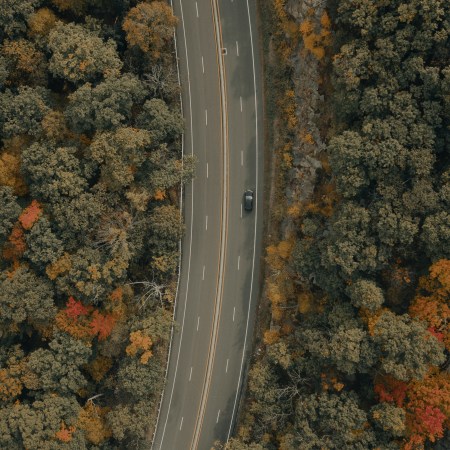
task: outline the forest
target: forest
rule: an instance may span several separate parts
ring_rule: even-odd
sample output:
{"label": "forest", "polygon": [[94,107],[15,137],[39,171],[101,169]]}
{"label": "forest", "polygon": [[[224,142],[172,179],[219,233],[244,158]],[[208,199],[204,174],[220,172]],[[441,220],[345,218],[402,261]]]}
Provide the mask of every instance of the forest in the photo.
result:
{"label": "forest", "polygon": [[269,153],[273,154],[276,196],[270,211],[269,228],[274,236],[266,247],[266,277],[256,340],[236,436],[229,443],[215,446],[229,450],[398,449],[450,449],[450,157],[450,3],[445,0],[353,0],[307,1],[260,0],[266,66],[265,91],[275,93],[267,99],[268,118],[272,125]]}
{"label": "forest", "polygon": [[180,113],[179,88],[174,55],[173,28],[177,21],[166,1],[138,2],[131,0],[0,0],[0,407],[0,448],[5,450],[116,449],[144,448],[152,433],[163,383],[172,322],[172,308],[176,291],[179,242],[184,229],[180,214],[180,185],[193,176],[194,160],[182,157],[181,136],[184,124]]}

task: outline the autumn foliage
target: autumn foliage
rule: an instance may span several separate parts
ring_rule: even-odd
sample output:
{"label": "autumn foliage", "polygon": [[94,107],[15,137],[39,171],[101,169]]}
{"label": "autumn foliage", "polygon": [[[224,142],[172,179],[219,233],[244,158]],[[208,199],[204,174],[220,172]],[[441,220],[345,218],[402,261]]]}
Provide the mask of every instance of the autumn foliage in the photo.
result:
{"label": "autumn foliage", "polygon": [[88,441],[96,445],[100,444],[110,437],[112,433],[105,421],[105,416],[108,411],[108,408],[104,408],[97,406],[90,400],[85,407],[80,411],[78,419],[78,427],[84,431]]}
{"label": "autumn foliage", "polygon": [[450,376],[446,373],[433,372],[422,380],[416,380],[406,383],[389,376],[384,377],[375,384],[374,389],[380,402],[388,402],[405,409],[408,435],[404,445],[404,449],[411,450],[424,443],[427,439],[432,442],[443,436],[446,421],[450,420]]}
{"label": "autumn foliage", "polygon": [[27,230],[31,229],[34,224],[39,218],[42,214],[42,208],[39,202],[34,199],[29,206],[24,209],[22,213],[19,217],[19,221],[23,228]]}
{"label": "autumn foliage", "polygon": [[79,316],[85,316],[89,313],[89,309],[83,305],[80,301],[75,300],[73,297],[69,297],[69,299],[66,305],[66,307],[65,314],[66,314],[68,318],[76,320]]}
{"label": "autumn foliage", "polygon": [[123,28],[126,33],[126,38],[129,44],[137,46],[144,52],[150,52],[155,58],[159,57],[162,49],[171,38],[173,33],[173,27],[177,24],[177,19],[173,14],[172,10],[165,2],[159,1],[154,1],[150,3],[139,3],[136,7],[131,9],[126,18],[123,24]]}
{"label": "autumn foliage", "polygon": [[429,331],[439,340],[443,342],[448,350],[450,350],[450,260],[442,259],[433,264],[429,270],[429,275],[421,278],[419,284],[419,288],[416,297],[409,310],[411,316],[416,317],[427,322],[429,327]]}
{"label": "autumn foliage", "polygon": [[114,327],[115,322],[115,318],[111,315],[107,314],[101,314],[96,309],[93,313],[91,322],[90,323],[91,332],[94,336],[98,336],[99,340],[105,340],[111,333]]}
{"label": "autumn foliage", "polygon": [[150,337],[141,331],[135,331],[130,334],[130,344],[127,346],[126,351],[127,355],[131,356],[135,356],[137,353],[142,351],[140,358],[141,364],[147,364],[148,360],[152,357],[152,353],[151,348],[153,343]]}
{"label": "autumn foliage", "polygon": [[99,340],[105,340],[111,333],[116,321],[115,317],[110,314],[103,314],[96,310],[91,306],[84,306],[81,301],[76,300],[71,296],[66,304],[66,308],[58,312],[56,319],[56,324],[59,328],[75,337],[82,339],[88,339],[93,336],[97,336]]}
{"label": "autumn foliage", "polygon": [[26,249],[26,244],[25,240],[24,231],[20,224],[16,223],[13,228],[3,249],[3,257],[8,260],[12,260],[17,266],[18,262],[18,259],[21,258]]}
{"label": "autumn foliage", "polygon": [[56,438],[60,441],[66,443],[70,442],[72,439],[72,434],[75,432],[76,428],[72,426],[67,427],[65,423],[61,421],[61,427],[59,431],[55,434]]}
{"label": "autumn foliage", "polygon": [[311,18],[306,19],[301,23],[300,28],[305,48],[315,56],[319,60],[323,59],[325,52],[325,48],[331,44],[331,22],[326,11],[324,11],[321,17],[320,24],[315,23]]}

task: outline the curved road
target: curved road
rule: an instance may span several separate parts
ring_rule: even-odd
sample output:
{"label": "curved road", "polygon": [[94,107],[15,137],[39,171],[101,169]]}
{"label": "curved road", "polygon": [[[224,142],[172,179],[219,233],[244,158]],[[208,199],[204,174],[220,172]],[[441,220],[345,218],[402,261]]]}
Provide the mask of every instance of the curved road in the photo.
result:
{"label": "curved road", "polygon": [[[184,207],[186,234],[182,244],[181,275],[174,320],[179,324],[173,336],[165,391],[152,448],[158,450],[210,449],[216,439],[226,441],[232,433],[238,407],[240,390],[248,356],[257,296],[262,225],[262,183],[263,161],[259,63],[254,1],[245,0],[182,0],[173,0],[174,13],[181,19],[176,34],[182,91],[183,111],[186,124],[184,152],[195,154],[198,160],[196,179],[185,189]],[[254,210],[249,213],[242,210],[243,191],[249,188],[255,191]]]}

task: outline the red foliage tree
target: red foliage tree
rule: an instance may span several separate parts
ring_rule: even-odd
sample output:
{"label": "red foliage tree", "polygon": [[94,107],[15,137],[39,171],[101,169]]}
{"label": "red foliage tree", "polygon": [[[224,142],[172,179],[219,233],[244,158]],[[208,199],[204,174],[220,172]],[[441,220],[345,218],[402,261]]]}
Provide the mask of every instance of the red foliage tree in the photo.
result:
{"label": "red foliage tree", "polygon": [[445,415],[439,408],[428,405],[424,408],[416,408],[414,416],[414,428],[417,435],[427,437],[431,442],[435,442],[436,437],[443,438],[444,429],[443,424],[446,419]]}
{"label": "red foliage tree", "polygon": [[427,439],[432,442],[443,436],[446,425],[446,421],[450,420],[450,375],[445,372],[440,373],[436,371],[427,376],[422,380],[416,380],[406,383],[396,380],[391,377],[384,377],[375,385],[374,389],[378,396],[380,402],[393,402],[398,407],[404,408],[406,413],[407,438],[402,449],[409,450],[421,448]]}
{"label": "red foliage tree", "polygon": [[67,302],[65,312],[68,317],[72,319],[76,319],[80,316],[84,316],[88,314],[89,312],[89,308],[85,307],[81,302],[76,300],[71,296]]}
{"label": "red foliage tree", "polygon": [[391,376],[384,376],[380,383],[375,384],[374,389],[375,392],[378,396],[380,402],[391,402],[395,403],[397,407],[403,407],[404,402],[406,394],[408,387],[407,383],[397,380]]}

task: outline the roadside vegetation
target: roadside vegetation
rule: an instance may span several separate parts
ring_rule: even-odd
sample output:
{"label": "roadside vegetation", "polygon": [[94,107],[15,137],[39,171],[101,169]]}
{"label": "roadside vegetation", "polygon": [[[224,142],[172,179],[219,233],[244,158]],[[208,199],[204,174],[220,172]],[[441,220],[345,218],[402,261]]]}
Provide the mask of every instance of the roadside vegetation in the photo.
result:
{"label": "roadside vegetation", "polygon": [[450,444],[450,328],[450,163],[450,5],[446,0],[378,1],[332,0],[328,1],[260,0],[264,41],[269,149],[272,159],[272,182],[266,255],[266,277],[254,353],[235,437],[224,447],[229,450],[296,449],[398,449],[449,448]]}
{"label": "roadside vegetation", "polygon": [[164,1],[141,2],[122,0],[6,0],[0,2],[0,406],[0,448],[7,450],[24,449],[116,449],[147,448],[145,442],[153,427],[163,384],[177,278],[178,242],[183,232],[179,208],[179,186],[193,175],[193,160],[181,158],[182,122],[172,36],[176,19]]}

